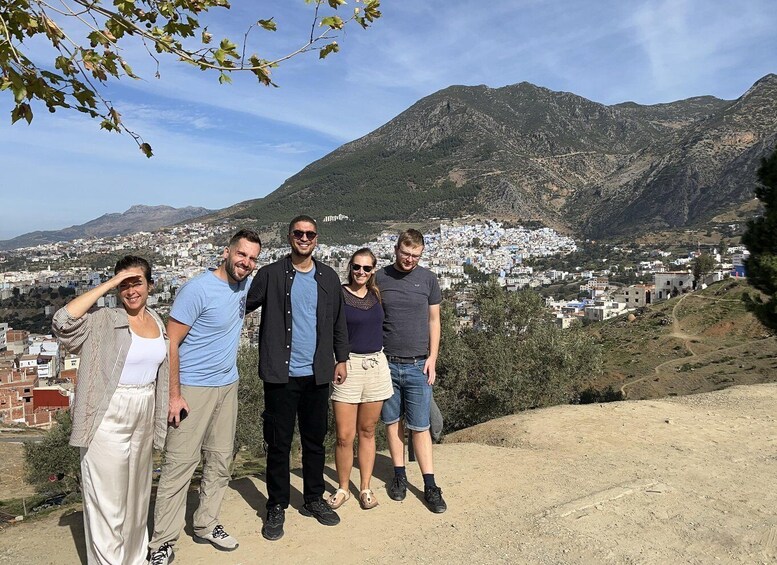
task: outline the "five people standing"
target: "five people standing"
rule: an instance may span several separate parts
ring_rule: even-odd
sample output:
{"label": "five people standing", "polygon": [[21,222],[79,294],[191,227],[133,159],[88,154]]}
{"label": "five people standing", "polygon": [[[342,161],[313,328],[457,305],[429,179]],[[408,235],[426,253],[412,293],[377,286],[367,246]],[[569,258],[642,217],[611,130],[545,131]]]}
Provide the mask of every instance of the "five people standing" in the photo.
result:
{"label": "five people standing", "polygon": [[[83,356],[74,403],[72,444],[81,448],[88,563],[144,563],[147,555],[151,565],[165,565],[173,560],[173,547],[183,528],[187,491],[196,466],[203,460],[199,505],[193,516],[194,540],[229,552],[239,545],[220,523],[219,510],[230,478],[237,414],[237,351],[245,313],[261,307],[259,374],[264,388],[263,432],[267,450],[267,512],[261,533],[267,540],[279,540],[284,534],[285,511],[290,501],[290,454],[295,422],[301,437],[304,504],[299,512],[325,525],[336,525],[340,520],[335,510],[349,499],[354,439],[359,437],[360,507],[370,510],[379,504],[370,484],[375,458],[375,428],[379,417],[385,423],[395,475],[386,488],[391,499],[404,500],[407,488],[404,454],[404,427],[410,430],[424,481],[424,498],[431,511],[441,513],[447,508],[434,476],[430,427],[430,404],[440,340],[440,290],[435,274],[417,264],[425,247],[422,233],[411,229],[399,234],[393,264],[377,271],[376,256],[367,248],[358,249],[348,261],[348,283],[342,286],[336,271],[312,257],[319,238],[315,219],[301,214],[290,221],[287,238],[291,253],[262,269],[250,280],[262,248],[258,234],[248,229],[237,232],[223,251],[221,264],[189,281],[178,290],[166,329],[157,315],[145,306],[152,282],[150,266],[143,258],[127,256],[116,264],[114,277],[69,303],[54,316],[53,329],[66,348]],[[325,501],[324,468],[330,382],[337,430],[336,461],[339,488]],[[165,442],[165,456],[156,497],[153,534],[149,542],[146,527],[151,482],[152,444],[159,449]],[[117,287],[122,307],[87,313],[99,297]]]}

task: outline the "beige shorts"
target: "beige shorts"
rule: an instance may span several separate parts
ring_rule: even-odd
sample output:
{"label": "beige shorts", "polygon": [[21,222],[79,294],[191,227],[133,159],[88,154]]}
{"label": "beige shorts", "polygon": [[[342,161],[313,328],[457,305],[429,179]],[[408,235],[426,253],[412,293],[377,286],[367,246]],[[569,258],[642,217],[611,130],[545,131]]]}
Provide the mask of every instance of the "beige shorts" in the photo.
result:
{"label": "beige shorts", "polygon": [[350,404],[383,401],[393,396],[393,388],[387,359],[381,350],[380,352],[368,354],[359,354],[351,353],[350,358],[347,362],[347,378],[344,384],[332,384],[331,400]]}

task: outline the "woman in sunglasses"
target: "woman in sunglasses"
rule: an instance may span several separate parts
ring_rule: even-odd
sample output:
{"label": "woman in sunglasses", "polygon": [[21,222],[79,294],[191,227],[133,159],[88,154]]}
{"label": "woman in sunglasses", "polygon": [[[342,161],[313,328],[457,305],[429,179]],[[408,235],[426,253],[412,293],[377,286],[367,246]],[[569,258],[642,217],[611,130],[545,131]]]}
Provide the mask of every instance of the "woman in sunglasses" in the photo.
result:
{"label": "woman in sunglasses", "polygon": [[348,363],[348,378],[344,384],[333,384],[332,401],[336,424],[336,465],[339,487],[327,502],[336,510],[349,499],[350,476],[353,465],[353,444],[358,429],[358,459],[361,478],[359,500],[360,506],[366,510],[379,505],[370,486],[376,451],[374,434],[384,400],[392,396],[393,391],[387,359],[382,351],[384,315],[379,290],[375,282],[376,257],[368,247],[356,251],[349,260],[348,271],[348,283],[343,286],[345,309],[351,353]]}

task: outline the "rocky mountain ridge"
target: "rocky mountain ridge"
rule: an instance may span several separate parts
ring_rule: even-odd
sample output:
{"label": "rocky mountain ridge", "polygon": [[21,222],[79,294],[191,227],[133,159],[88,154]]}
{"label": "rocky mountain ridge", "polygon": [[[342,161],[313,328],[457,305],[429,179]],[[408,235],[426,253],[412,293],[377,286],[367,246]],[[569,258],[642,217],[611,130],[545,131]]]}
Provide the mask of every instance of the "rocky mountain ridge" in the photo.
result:
{"label": "rocky mountain ridge", "polygon": [[604,237],[692,225],[710,218],[721,210],[751,199],[758,161],[777,145],[777,75],[769,74],[736,100],[726,101],[708,95],[649,107],[630,102],[607,106],[567,92],[556,92],[524,82],[500,88],[453,86],[430,95],[368,135],[344,145],[300,171],[267,197],[241,203],[218,213],[218,217],[249,218],[268,225],[304,211],[316,217],[344,214],[373,232],[388,223],[458,216],[474,213],[516,220],[534,220],[581,236]]}
{"label": "rocky mountain ridge", "polygon": [[201,217],[214,212],[205,208],[188,206],[181,208],[176,208],[164,205],[156,206],[134,205],[122,213],[108,213],[86,223],[54,231],[37,231],[24,234],[12,239],[0,241],[0,250],[14,249],[90,237],[106,237],[148,231]]}

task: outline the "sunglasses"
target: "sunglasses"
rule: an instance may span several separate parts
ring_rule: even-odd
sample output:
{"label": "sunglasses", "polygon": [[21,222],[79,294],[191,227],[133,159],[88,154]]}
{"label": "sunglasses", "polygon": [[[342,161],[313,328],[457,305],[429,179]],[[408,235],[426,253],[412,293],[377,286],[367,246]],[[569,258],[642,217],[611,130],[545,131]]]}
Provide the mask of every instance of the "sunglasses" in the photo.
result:
{"label": "sunglasses", "polygon": [[353,271],[357,271],[362,270],[366,273],[370,273],[373,269],[373,266],[363,265],[353,263],[352,265],[351,263],[351,270]]}
{"label": "sunglasses", "polygon": [[317,237],[317,232],[312,231],[294,230],[292,232],[293,237],[298,240],[302,240],[306,237],[311,241]]}

